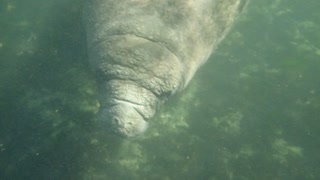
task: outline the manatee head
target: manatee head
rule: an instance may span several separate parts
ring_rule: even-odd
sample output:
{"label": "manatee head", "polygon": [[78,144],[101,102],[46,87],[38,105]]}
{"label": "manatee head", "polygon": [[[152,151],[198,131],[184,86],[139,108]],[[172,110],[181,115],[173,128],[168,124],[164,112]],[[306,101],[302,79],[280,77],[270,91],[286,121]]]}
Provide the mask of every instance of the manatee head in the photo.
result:
{"label": "manatee head", "polygon": [[137,1],[93,0],[87,2],[85,13],[85,22],[87,34],[88,54],[90,63],[97,76],[97,83],[99,87],[99,93],[100,112],[99,121],[105,123],[109,129],[127,137],[131,137],[142,133],[147,127],[147,121],[153,117],[158,106],[164,102],[167,98],[184,89],[192,78],[196,71],[207,59],[227,33],[241,10],[245,7],[245,0],[210,0],[192,1],[188,0],[162,1]]}

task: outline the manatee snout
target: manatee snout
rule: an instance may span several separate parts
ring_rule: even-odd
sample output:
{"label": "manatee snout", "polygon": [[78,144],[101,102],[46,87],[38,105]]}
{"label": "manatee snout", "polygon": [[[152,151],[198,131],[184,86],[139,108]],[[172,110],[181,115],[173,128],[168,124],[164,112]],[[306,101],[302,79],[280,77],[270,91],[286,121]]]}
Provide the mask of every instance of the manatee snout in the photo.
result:
{"label": "manatee snout", "polygon": [[134,106],[128,103],[120,103],[111,107],[104,107],[100,109],[98,117],[98,120],[103,123],[108,130],[119,135],[126,137],[132,137],[141,134],[147,129],[148,125],[148,124],[138,111]]}
{"label": "manatee snout", "polygon": [[148,125],[148,120],[154,115],[157,99],[158,98],[152,94],[149,90],[138,85],[131,81],[125,80],[110,80],[104,83],[100,83],[100,97],[99,97],[101,105],[98,114],[98,121],[106,130],[125,137],[132,137],[143,133],[147,129]]}

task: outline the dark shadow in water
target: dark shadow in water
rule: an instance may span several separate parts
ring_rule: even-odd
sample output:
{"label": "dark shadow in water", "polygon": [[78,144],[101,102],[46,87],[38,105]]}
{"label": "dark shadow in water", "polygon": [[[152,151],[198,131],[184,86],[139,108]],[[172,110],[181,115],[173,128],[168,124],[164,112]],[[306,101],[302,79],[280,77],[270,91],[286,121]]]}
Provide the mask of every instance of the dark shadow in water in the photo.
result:
{"label": "dark shadow in water", "polygon": [[[102,133],[103,129],[96,126],[94,119],[94,113],[97,101],[94,79],[87,60],[85,34],[81,19],[80,6],[77,1],[68,1],[68,3],[59,2],[49,7],[47,13],[39,14],[37,18],[33,19],[26,17],[29,21],[38,21],[34,26],[28,29],[30,37],[25,40],[26,44],[19,53],[16,47],[21,45],[20,40],[17,35],[26,31],[17,28],[13,25],[6,28],[8,37],[12,42],[0,52],[3,58],[1,64],[13,67],[11,71],[8,67],[1,78],[0,107],[0,179],[83,179],[83,174],[88,174],[88,167],[95,163],[95,167],[100,163],[106,165],[105,161],[109,159],[111,161],[118,148],[118,138]],[[113,172],[116,173],[116,169],[103,167]],[[39,5],[34,6],[41,8],[41,1]],[[38,14],[29,12],[25,14]],[[16,67],[13,62],[17,63]]]}

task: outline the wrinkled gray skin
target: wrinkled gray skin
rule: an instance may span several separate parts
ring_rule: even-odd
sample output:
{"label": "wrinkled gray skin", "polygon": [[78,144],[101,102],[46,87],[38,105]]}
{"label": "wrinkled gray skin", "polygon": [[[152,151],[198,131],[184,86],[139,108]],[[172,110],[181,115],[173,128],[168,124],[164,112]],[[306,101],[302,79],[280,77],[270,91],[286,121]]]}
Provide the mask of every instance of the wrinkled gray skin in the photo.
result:
{"label": "wrinkled gray skin", "polygon": [[165,101],[167,97],[184,89],[191,79],[196,71],[208,58],[217,45],[224,37],[241,10],[245,6],[243,0],[86,0],[85,11],[85,20],[87,35],[88,50],[90,62],[98,78],[100,107],[98,118],[110,129],[123,136],[130,137],[143,133],[147,127],[148,120],[154,116],[157,106]]}

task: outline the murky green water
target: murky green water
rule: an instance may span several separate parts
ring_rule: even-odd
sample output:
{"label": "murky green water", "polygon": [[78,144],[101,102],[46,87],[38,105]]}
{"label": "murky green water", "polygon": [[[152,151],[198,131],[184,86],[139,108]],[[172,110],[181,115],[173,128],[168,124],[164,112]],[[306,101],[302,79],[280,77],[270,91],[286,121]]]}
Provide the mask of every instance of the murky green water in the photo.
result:
{"label": "murky green water", "polygon": [[320,179],[320,79],[320,15],[319,10],[320,0],[288,0],[252,1],[247,10],[221,45],[205,66],[200,69],[186,90],[170,100],[162,107],[144,136],[136,139],[126,140],[102,132],[93,119],[98,107],[97,103],[95,79],[87,61],[85,34],[81,20],[81,0],[0,0],[0,179],[83,179],[87,180],[122,179],[217,179],[249,180],[254,179],[264,180]]}

